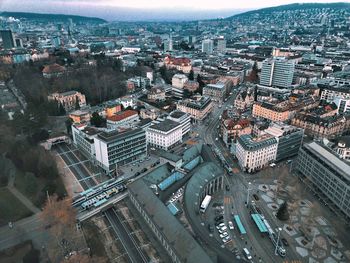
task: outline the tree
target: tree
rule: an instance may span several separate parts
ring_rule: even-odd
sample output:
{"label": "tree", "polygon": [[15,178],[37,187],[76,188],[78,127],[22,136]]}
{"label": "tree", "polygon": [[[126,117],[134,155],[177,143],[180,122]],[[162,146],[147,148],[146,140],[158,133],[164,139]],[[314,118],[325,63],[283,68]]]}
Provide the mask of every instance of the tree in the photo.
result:
{"label": "tree", "polygon": [[202,94],[203,88],[205,85],[205,83],[204,83],[200,74],[198,74],[197,77],[197,82],[199,83],[199,87],[198,91],[201,95]]}
{"label": "tree", "polygon": [[68,134],[72,133],[71,132],[71,127],[73,123],[73,120],[70,118],[68,118],[65,122],[67,133]]}
{"label": "tree", "polygon": [[102,127],[105,126],[105,119],[100,116],[97,112],[94,112],[92,115],[92,116],[90,120],[91,125],[98,127]]}
{"label": "tree", "polygon": [[50,225],[50,232],[56,237],[60,237],[73,228],[75,228],[76,216],[76,210],[72,206],[72,200],[68,198],[63,199],[59,199],[57,195],[49,196],[44,206],[41,214],[40,215],[41,219],[47,224],[45,225]]}
{"label": "tree", "polygon": [[276,214],[276,216],[279,220],[284,221],[288,220],[289,218],[288,205],[286,201],[279,207],[279,208]]}
{"label": "tree", "polygon": [[61,104],[63,103],[59,103],[59,111],[58,109],[59,115],[65,115],[66,113],[66,111],[63,105]]}
{"label": "tree", "polygon": [[259,82],[258,69],[257,62],[255,61],[253,66],[252,69],[251,73],[246,78],[246,80],[253,83],[257,83]]}
{"label": "tree", "polygon": [[75,102],[75,110],[79,110],[80,108],[79,100],[77,96]]}
{"label": "tree", "polygon": [[191,70],[188,77],[189,79],[189,80],[193,81],[194,79],[194,73],[192,69]]}

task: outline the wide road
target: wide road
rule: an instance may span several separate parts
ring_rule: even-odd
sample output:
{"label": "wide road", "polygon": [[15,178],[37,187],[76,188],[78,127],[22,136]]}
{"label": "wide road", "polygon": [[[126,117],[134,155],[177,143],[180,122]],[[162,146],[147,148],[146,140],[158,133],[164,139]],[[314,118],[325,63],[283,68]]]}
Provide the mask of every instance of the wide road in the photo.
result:
{"label": "wide road", "polygon": [[96,185],[97,184],[95,180],[93,180],[91,172],[86,168],[84,163],[80,163],[83,161],[87,161],[86,159],[82,160],[79,159],[70,148],[65,144],[58,144],[55,148],[57,151],[59,155],[63,160],[79,182],[84,190],[86,190]]}
{"label": "wide road", "polygon": [[108,222],[112,227],[115,233],[115,234],[122,244],[125,251],[126,251],[128,258],[131,263],[140,263],[144,262],[145,263],[149,261],[135,240],[131,233],[128,232],[128,230],[124,224],[125,224],[120,217],[113,207],[105,212],[104,213]]}

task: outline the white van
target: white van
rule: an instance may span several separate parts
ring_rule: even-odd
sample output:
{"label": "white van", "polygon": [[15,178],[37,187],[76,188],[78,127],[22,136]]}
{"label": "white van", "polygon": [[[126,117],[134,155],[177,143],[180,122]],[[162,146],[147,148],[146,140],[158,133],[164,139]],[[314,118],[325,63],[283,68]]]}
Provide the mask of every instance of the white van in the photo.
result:
{"label": "white van", "polygon": [[245,257],[249,260],[253,259],[252,258],[252,257],[248,249],[247,248],[243,248],[243,250]]}

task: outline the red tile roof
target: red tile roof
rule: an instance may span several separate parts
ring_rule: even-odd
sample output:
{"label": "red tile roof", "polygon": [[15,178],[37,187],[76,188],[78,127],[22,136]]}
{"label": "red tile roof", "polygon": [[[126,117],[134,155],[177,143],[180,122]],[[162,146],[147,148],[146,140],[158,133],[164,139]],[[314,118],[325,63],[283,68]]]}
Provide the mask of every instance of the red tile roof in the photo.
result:
{"label": "red tile roof", "polygon": [[126,111],[119,112],[114,115],[110,117],[107,117],[107,120],[118,122],[116,121],[120,121],[126,118],[130,117],[134,115],[138,115],[138,112],[133,110],[124,110]]}

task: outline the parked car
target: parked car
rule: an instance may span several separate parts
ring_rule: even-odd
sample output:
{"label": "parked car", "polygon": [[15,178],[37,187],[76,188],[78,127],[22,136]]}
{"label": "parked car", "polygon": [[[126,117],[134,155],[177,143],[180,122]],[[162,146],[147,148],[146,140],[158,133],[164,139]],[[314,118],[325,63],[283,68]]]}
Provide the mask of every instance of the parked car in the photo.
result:
{"label": "parked car", "polygon": [[231,242],[231,237],[229,236],[225,236],[227,237],[222,238],[222,241],[225,243],[229,242],[230,240]]}
{"label": "parked car", "polygon": [[229,221],[228,223],[230,231],[231,230],[235,229],[234,228],[234,226],[232,222],[232,221]]}
{"label": "parked car", "polygon": [[223,223],[221,223],[217,225],[216,228],[219,229],[220,229],[224,226],[226,225]]}
{"label": "parked car", "polygon": [[226,191],[230,191],[230,189],[229,185],[226,185],[225,187]]}
{"label": "parked car", "polygon": [[213,233],[214,229],[214,227],[210,224],[208,224],[208,229],[210,233]]}
{"label": "parked car", "polygon": [[259,198],[257,194],[253,194],[254,199],[257,201],[259,201]]}
{"label": "parked car", "polygon": [[228,234],[229,233],[225,232],[219,235],[221,239],[228,236]]}

